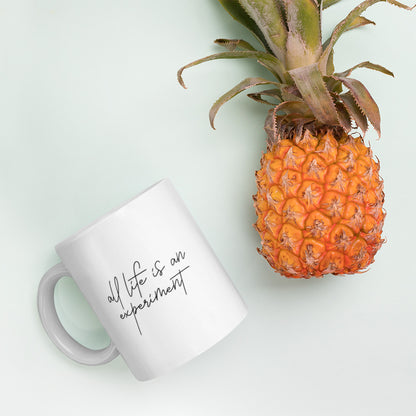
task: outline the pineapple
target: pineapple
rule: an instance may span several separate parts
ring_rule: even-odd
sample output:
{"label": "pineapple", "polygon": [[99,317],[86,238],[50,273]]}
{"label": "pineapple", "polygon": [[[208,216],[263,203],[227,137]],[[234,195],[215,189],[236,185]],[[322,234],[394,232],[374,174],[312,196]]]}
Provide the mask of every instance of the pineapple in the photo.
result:
{"label": "pineapple", "polygon": [[365,86],[349,75],[357,68],[368,68],[392,76],[392,72],[382,66],[366,61],[341,72],[335,72],[333,61],[334,45],[344,32],[375,23],[361,15],[370,6],[381,1],[409,10],[414,9],[394,0],[367,0],[358,5],[336,26],[328,39],[323,43],[321,33],[321,11],[340,0],[218,0],[231,16],[251,31],[262,47],[258,50],[248,42],[238,39],[218,39],[214,42],[227,50],[190,63],[178,71],[178,82],[185,88],[181,73],[186,69],[209,60],[251,58],[269,70],[274,79],[251,77],[242,81],[215,102],[209,113],[211,126],[220,107],[236,95],[254,86],[268,85],[266,90],[247,94],[254,101],[270,106],[265,123],[267,138],[267,152],[262,156],[260,169],[256,172],[257,194],[253,197],[257,218],[255,226],[260,235],[262,247],[259,251],[274,270],[287,277],[294,278],[320,277],[326,274],[352,274],[363,271],[374,261],[374,257],[384,241],[381,234],[385,216],[383,182],[379,174],[379,162],[374,159],[371,149],[365,145],[363,138],[370,122],[380,137],[380,113],[377,105]]}

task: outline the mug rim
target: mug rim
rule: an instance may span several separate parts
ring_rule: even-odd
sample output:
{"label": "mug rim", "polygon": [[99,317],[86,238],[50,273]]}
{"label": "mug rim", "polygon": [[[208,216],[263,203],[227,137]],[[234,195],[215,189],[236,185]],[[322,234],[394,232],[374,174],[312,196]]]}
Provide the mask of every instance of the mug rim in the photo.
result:
{"label": "mug rim", "polygon": [[149,186],[142,191],[141,192],[120,205],[117,206],[113,209],[102,215],[95,220],[55,245],[55,250],[57,251],[64,246],[76,240],[85,235],[91,231],[98,226],[106,221],[115,214],[121,211],[129,205],[149,192],[154,189],[154,188],[163,184],[171,184],[171,182],[168,178],[164,178],[160,180]]}

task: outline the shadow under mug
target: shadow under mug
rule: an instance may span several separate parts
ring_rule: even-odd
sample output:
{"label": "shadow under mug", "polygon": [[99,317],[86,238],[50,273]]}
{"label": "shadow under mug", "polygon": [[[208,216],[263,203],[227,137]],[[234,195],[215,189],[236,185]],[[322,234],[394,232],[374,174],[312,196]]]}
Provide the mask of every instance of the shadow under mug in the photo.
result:
{"label": "shadow under mug", "polygon": [[[140,380],[152,379],[190,360],[215,344],[233,330],[245,318],[247,311],[245,305],[211,248],[169,180],[164,179],[146,190],[130,201],[54,247],[62,261],[46,272],[38,287],[38,308],[41,321],[49,337],[62,352],[72,359],[82,364],[95,365],[107,363],[120,354],[136,378]],[[64,276],[72,277],[89,303],[111,339],[110,346],[100,350],[92,350],[80,344],[69,335],[63,327],[57,315],[54,302],[54,291],[56,283]]]}

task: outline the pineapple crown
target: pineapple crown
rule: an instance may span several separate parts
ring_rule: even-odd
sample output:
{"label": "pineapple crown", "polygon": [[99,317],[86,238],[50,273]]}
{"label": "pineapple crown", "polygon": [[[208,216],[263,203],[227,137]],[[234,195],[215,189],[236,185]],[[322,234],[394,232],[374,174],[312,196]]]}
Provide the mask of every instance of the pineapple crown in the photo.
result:
{"label": "pineapple crown", "polygon": [[222,5],[234,19],[249,29],[262,46],[262,50],[258,50],[245,40],[237,39],[218,39],[214,42],[228,50],[194,61],[178,70],[178,81],[186,89],[181,75],[185,69],[211,60],[249,58],[254,59],[270,71],[274,77],[273,81],[258,77],[246,78],[219,98],[212,106],[209,115],[211,125],[214,129],[214,119],[220,107],[236,95],[254,86],[269,85],[268,89],[247,95],[255,101],[273,106],[266,119],[265,128],[271,142],[290,133],[296,128],[330,126],[349,133],[353,128],[359,128],[365,135],[370,121],[380,137],[380,113],[377,105],[365,86],[359,81],[350,77],[351,73],[358,68],[368,68],[394,77],[392,72],[382,66],[368,61],[362,62],[342,72],[335,72],[333,60],[334,54],[334,46],[342,34],[362,26],[376,23],[360,15],[371,5],[383,1],[410,11],[416,6],[410,7],[395,0],[365,0],[351,11],[342,21],[338,23],[327,40],[322,41],[321,26],[321,18],[323,10],[339,2],[341,0],[219,0]]}

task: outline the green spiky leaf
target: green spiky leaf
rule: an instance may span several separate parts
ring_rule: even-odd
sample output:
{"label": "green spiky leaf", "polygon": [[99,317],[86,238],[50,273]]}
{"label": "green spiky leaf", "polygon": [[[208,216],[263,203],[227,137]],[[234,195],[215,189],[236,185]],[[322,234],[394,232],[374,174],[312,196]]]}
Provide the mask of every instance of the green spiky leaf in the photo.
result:
{"label": "green spiky leaf", "polygon": [[341,93],[343,89],[342,84],[339,80],[336,79],[331,76],[324,76],[323,78],[326,84],[328,90],[332,93],[339,94]]}
{"label": "green spiky leaf", "polygon": [[376,23],[374,21],[370,20],[363,16],[359,16],[354,19],[351,22],[348,26],[345,31],[353,30],[354,29],[367,25],[371,24],[372,25],[376,25]]}
{"label": "green spiky leaf", "polygon": [[358,68],[366,68],[378,71],[387,75],[394,77],[394,75],[391,71],[380,65],[371,63],[372,62],[366,61],[358,64],[340,73],[333,74],[338,77],[349,77],[349,76],[352,72],[354,70]]}
{"label": "green spiky leaf", "polygon": [[[259,92],[246,94],[248,95],[247,96],[257,102],[269,105],[273,105],[274,106],[281,102],[282,101],[281,90],[279,89],[267,89],[269,90],[264,90]],[[275,99],[278,102],[271,102],[267,100],[264,99],[263,96],[267,96]]]}
{"label": "green spiky leaf", "polygon": [[276,57],[282,62],[285,62],[287,32],[286,28],[286,24],[280,8],[275,1],[265,0],[239,0],[240,4],[250,17],[261,30],[266,40],[268,46]]}
{"label": "green spiky leaf", "polygon": [[338,124],[338,119],[336,109],[332,98],[327,89],[321,73],[318,68],[317,64],[298,68],[290,70],[289,73],[292,77],[302,97],[313,113],[318,121],[328,125],[334,125]]}
{"label": "green spiky leaf", "polygon": [[314,0],[282,0],[286,8],[287,16],[291,16],[287,20],[288,30],[288,34],[286,46],[286,66],[288,70],[303,66],[311,65],[317,61],[321,53],[321,41],[320,18],[320,12],[318,3]]}
{"label": "green spiky leaf", "polygon": [[243,40],[239,39],[224,39],[220,38],[222,39],[215,39],[214,43],[225,48],[230,51],[240,50],[247,51],[256,51],[256,49],[249,43]]}
{"label": "green spiky leaf", "polygon": [[380,128],[380,114],[379,109],[377,105],[372,97],[364,85],[359,81],[354,79],[348,78],[338,77],[334,77],[341,81],[350,91],[356,102],[365,115],[373,126],[377,132],[379,136],[381,135]]}
{"label": "green spiky leaf", "polygon": [[[359,16],[354,19],[351,22],[346,28],[344,32],[349,31],[365,25],[371,24],[375,25],[375,22],[372,21],[362,16]],[[335,70],[334,63],[334,50],[332,49],[328,57],[327,65],[326,70],[326,74],[331,75],[333,74]],[[323,49],[325,49],[328,45],[330,41],[330,37],[323,45]]]}
{"label": "green spiky leaf", "polygon": [[221,106],[234,97],[249,88],[260,85],[266,85],[268,84],[280,86],[280,84],[273,81],[270,81],[260,77],[250,77],[252,78],[247,78],[242,81],[233,88],[219,98],[210,109],[209,116],[211,126],[215,129],[214,124],[214,120],[217,113]]}
{"label": "green spiky leaf", "polygon": [[188,64],[179,69],[177,73],[178,82],[185,88],[186,88],[185,84],[182,77],[182,74],[184,70],[193,66],[210,61],[220,59],[239,59],[248,58],[255,59],[261,64],[267,68],[278,80],[281,80],[283,76],[280,61],[278,60],[272,55],[265,52],[255,51],[232,51],[228,52],[224,52],[212,55],[199,59]]}
{"label": "green spiky leaf", "polygon": [[340,102],[339,101],[335,104],[338,116],[338,119],[344,131],[349,132],[351,129],[351,118],[347,110],[344,105]]}
{"label": "green spiky leaf", "polygon": [[[344,31],[344,33],[363,26],[366,25],[371,24],[375,25],[376,23],[362,16],[358,16],[350,22],[347,26]],[[325,50],[328,46],[331,39],[331,37],[330,36],[323,44],[323,50]],[[334,51],[332,49],[328,58],[328,60],[332,59]],[[331,72],[327,72],[328,75]]]}
{"label": "green spiky leaf", "polygon": [[281,91],[282,95],[283,101],[302,101],[302,98],[296,86],[292,85],[288,86],[283,86]]}
{"label": "green spiky leaf", "polygon": [[361,130],[364,135],[368,128],[368,124],[367,119],[358,105],[350,92],[347,92],[339,96],[349,114],[351,119],[355,121],[357,125]]}
{"label": "green spiky leaf", "polygon": [[272,52],[271,51],[263,34],[259,27],[256,24],[256,23],[249,15],[242,6],[238,0],[218,0],[222,5],[233,18],[253,33],[253,34],[259,41],[268,52]]}
{"label": "green spiky leaf", "polygon": [[309,117],[313,116],[312,112],[309,107],[305,102],[296,100],[297,101],[287,101],[283,102],[276,107],[276,112],[283,112],[286,114],[291,114],[291,113],[299,115],[304,115],[305,117]]}
{"label": "green spiky leaf", "polygon": [[342,0],[323,0],[322,4],[322,8],[325,9],[326,9],[331,6],[338,3],[338,2]]}
{"label": "green spiky leaf", "polygon": [[329,75],[333,74],[335,70],[334,61],[334,51],[332,50],[329,56],[327,64],[326,73]]}
{"label": "green spiky leaf", "polygon": [[376,3],[383,1],[394,5],[407,10],[411,10],[415,6],[410,7],[399,2],[395,0],[366,0],[356,7],[348,14],[346,18],[341,21],[335,28],[332,33],[328,43],[320,59],[320,69],[324,75],[327,67],[327,62],[330,54],[335,44],[340,37],[344,32],[350,28],[355,19],[361,15],[367,8]]}

